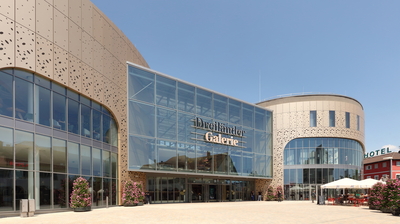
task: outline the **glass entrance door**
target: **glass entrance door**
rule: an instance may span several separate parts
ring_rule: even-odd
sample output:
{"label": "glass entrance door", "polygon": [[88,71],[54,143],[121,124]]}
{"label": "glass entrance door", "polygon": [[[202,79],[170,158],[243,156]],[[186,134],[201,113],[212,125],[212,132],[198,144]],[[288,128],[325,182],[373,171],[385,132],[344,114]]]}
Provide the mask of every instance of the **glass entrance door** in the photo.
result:
{"label": "glass entrance door", "polygon": [[191,196],[191,202],[203,202],[204,200],[204,192],[203,185],[199,184],[192,184],[190,185],[191,191],[190,190]]}
{"label": "glass entrance door", "polygon": [[218,200],[217,196],[218,194],[218,185],[208,185],[208,201],[211,202],[217,202]]}

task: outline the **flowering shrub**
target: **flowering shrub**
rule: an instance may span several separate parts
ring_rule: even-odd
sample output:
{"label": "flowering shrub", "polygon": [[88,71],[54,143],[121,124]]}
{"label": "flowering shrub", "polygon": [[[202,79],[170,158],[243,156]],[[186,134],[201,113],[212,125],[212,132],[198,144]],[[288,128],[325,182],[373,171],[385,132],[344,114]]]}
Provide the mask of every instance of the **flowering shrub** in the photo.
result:
{"label": "flowering shrub", "polygon": [[140,182],[138,182],[126,181],[123,187],[122,202],[123,205],[132,205],[137,204],[144,201],[144,198],[145,194],[143,190],[143,184]]}
{"label": "flowering shrub", "polygon": [[89,191],[89,184],[87,180],[81,177],[78,177],[73,183],[73,189],[72,193],[70,197],[70,207],[73,208],[88,207],[92,205],[91,195]]}
{"label": "flowering shrub", "polygon": [[386,186],[384,190],[384,196],[386,196],[386,201],[385,199],[386,204],[386,208],[393,209],[398,209],[400,206],[400,180],[394,179],[390,179],[386,182]]}
{"label": "flowering shrub", "polygon": [[378,182],[371,188],[371,192],[370,196],[368,200],[370,208],[373,209],[380,209],[382,205],[383,197],[382,193],[385,185],[380,182]]}
{"label": "flowering shrub", "polygon": [[267,189],[266,196],[266,200],[269,201],[275,200],[276,197],[275,197],[272,186],[269,186]]}

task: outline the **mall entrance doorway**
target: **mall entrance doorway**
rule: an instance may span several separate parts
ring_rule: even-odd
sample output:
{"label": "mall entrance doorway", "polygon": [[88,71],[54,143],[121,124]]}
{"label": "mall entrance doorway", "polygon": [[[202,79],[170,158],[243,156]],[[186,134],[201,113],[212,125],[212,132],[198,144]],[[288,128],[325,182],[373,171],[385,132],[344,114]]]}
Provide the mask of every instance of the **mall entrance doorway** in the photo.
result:
{"label": "mall entrance doorway", "polygon": [[189,184],[190,193],[189,202],[221,202],[237,200],[238,199],[236,196],[236,192],[231,190],[232,186],[231,185],[213,184]]}

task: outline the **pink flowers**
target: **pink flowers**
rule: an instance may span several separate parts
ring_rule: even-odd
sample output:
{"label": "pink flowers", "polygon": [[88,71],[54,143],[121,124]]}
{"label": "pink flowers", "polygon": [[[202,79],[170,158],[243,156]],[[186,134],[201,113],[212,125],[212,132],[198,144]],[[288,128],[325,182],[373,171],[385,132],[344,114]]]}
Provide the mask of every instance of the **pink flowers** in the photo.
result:
{"label": "pink flowers", "polygon": [[143,189],[143,185],[142,182],[138,182],[126,181],[123,187],[122,200],[122,204],[125,205],[132,205],[136,204],[140,202],[143,202],[145,193],[144,193]]}
{"label": "pink flowers", "polygon": [[70,207],[72,208],[87,207],[91,206],[92,201],[91,198],[91,194],[89,191],[89,184],[87,180],[81,177],[79,177],[74,181],[73,186],[73,191],[70,197]]}

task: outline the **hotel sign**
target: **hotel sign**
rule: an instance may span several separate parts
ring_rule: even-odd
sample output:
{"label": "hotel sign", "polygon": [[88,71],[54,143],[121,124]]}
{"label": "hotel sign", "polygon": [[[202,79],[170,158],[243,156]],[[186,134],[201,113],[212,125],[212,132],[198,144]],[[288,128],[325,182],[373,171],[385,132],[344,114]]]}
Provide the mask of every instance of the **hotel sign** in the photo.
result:
{"label": "hotel sign", "polygon": [[384,155],[385,154],[393,152],[389,150],[389,147],[386,148],[383,148],[379,150],[372,151],[368,153],[364,154],[364,158],[368,158],[380,155]]}
{"label": "hotel sign", "polygon": [[[208,131],[204,136],[204,141],[212,143],[220,144],[230,146],[241,147],[238,145],[239,141],[240,140],[235,139],[234,136],[243,138],[244,136],[245,131],[237,128],[236,126],[229,127],[224,124],[225,123],[217,122],[206,122],[202,119],[198,117],[196,117],[194,121],[194,127],[196,128],[203,129]],[[228,135],[230,135],[230,137],[224,137],[223,134]],[[214,132],[216,133],[218,134],[214,134]]]}

